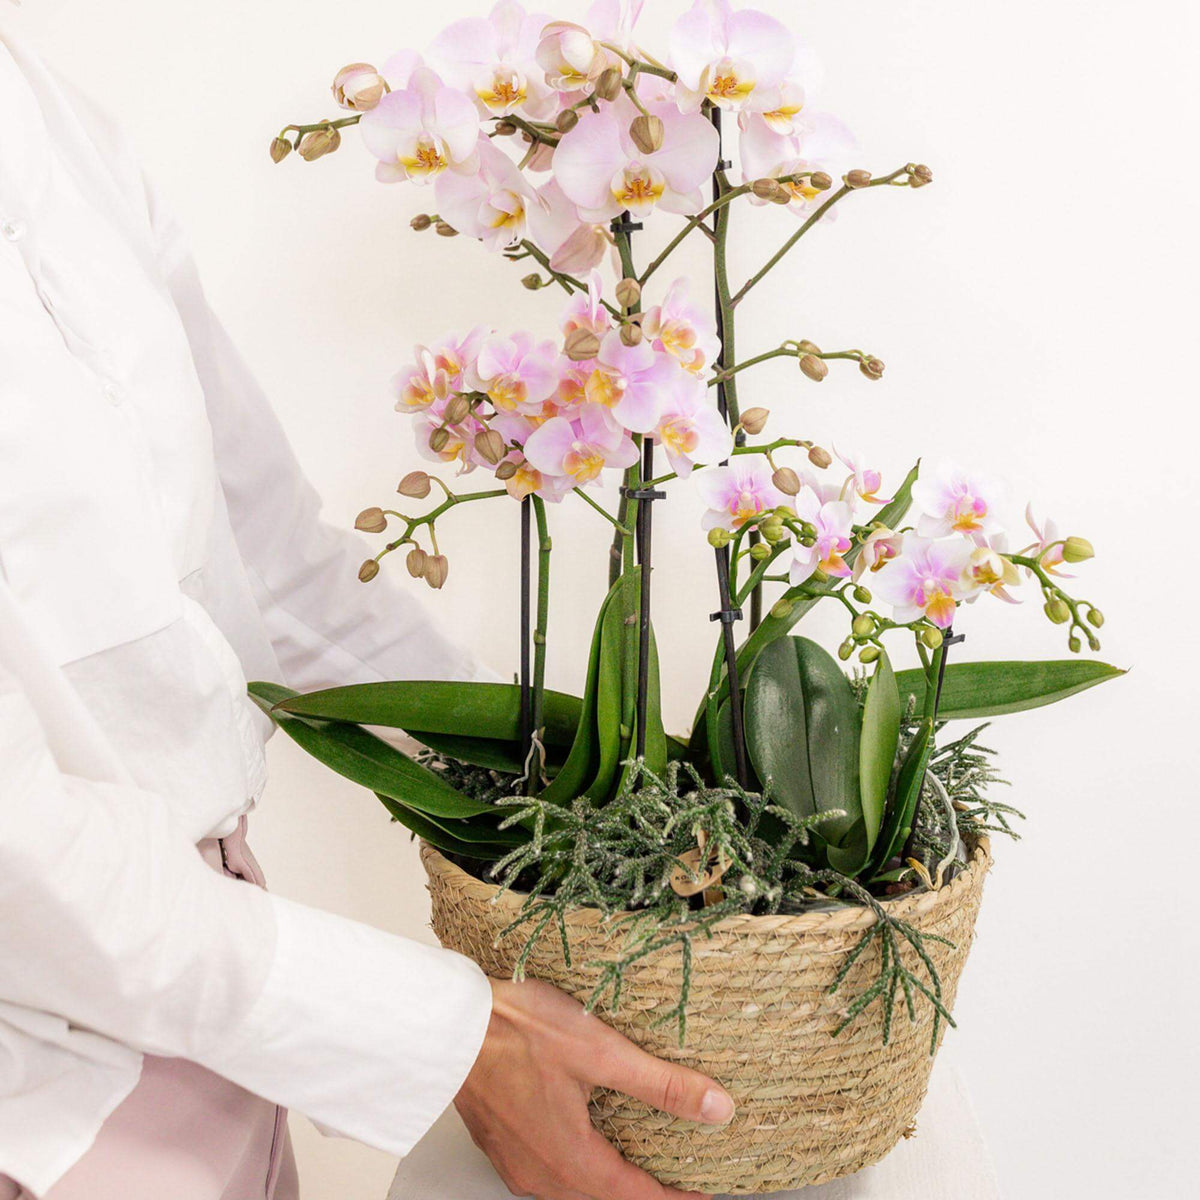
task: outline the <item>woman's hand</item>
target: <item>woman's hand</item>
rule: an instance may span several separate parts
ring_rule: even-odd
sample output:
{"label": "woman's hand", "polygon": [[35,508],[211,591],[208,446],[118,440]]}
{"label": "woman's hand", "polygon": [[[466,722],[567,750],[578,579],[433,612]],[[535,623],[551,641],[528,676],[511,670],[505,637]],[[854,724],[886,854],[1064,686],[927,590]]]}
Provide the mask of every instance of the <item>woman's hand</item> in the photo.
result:
{"label": "woman's hand", "polygon": [[617,1090],[688,1121],[723,1125],[733,1116],[734,1103],[721,1087],[697,1072],[652,1057],[586,1011],[578,1002],[546,983],[492,980],[494,1010],[481,1052],[454,1102],[475,1143],[484,1151],[511,1192],[547,1200],[665,1200],[699,1196],[670,1189],[624,1159],[592,1125],[588,1112],[589,1097],[596,1086]]}

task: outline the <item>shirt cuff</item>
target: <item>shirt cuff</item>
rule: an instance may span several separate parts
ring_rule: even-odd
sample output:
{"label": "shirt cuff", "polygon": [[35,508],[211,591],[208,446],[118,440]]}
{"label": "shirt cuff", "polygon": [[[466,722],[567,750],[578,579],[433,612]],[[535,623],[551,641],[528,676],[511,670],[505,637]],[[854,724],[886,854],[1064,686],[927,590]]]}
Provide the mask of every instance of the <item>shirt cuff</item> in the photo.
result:
{"label": "shirt cuff", "polygon": [[475,1061],[487,1030],[493,1001],[490,982],[475,963],[454,952],[428,946],[271,895],[278,926],[277,950],[263,990],[235,1039],[203,1064],[248,1089],[307,1116],[326,1129],[403,1158],[455,1097]]}

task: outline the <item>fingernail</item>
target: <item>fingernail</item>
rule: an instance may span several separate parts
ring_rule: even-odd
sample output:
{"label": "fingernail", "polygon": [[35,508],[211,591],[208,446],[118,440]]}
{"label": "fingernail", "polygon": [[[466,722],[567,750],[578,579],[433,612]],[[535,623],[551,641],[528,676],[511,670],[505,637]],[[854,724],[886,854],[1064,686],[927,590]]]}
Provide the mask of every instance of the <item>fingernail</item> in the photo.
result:
{"label": "fingernail", "polygon": [[702,1100],[700,1108],[701,1119],[706,1123],[721,1124],[728,1122],[734,1114],[734,1104],[731,1098],[726,1092],[715,1088],[707,1090]]}

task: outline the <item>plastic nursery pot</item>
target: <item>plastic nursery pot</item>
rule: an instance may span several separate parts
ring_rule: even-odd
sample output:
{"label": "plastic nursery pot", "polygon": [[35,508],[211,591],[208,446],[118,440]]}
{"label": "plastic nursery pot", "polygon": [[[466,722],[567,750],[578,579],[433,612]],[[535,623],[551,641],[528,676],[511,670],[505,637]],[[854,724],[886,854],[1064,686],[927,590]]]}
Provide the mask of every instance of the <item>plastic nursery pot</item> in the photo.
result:
{"label": "plastic nursery pot", "polygon": [[[918,995],[915,1022],[909,1022],[902,990],[896,999],[889,1042],[883,1045],[883,1000],[878,1000],[834,1038],[851,1002],[879,975],[879,939],[856,960],[836,994],[829,989],[875,915],[864,908],[841,908],[798,915],[732,917],[715,926],[712,940],[695,940],[686,1045],[680,1048],[675,1023],[653,1024],[655,1016],[678,1003],[681,960],[677,949],[649,957],[626,970],[619,1009],[597,1007],[604,1020],[645,1049],[665,1059],[681,1062],[719,1080],[736,1099],[736,1116],[726,1127],[705,1127],[677,1120],[621,1094],[598,1090],[591,1100],[593,1122],[629,1159],[668,1185],[708,1193],[759,1193],[817,1184],[850,1174],[882,1159],[913,1127],[931,1075],[933,1008]],[[421,851],[432,899],[433,928],[443,945],[469,956],[491,977],[509,977],[525,937],[519,932],[499,939],[524,899],[474,877],[424,843]],[[971,848],[970,865],[938,892],[919,892],[887,902],[889,911],[925,934],[936,934],[952,943],[925,942],[941,980],[945,1006],[951,1008],[972,940],[986,874],[991,864],[988,842],[983,838]],[[587,1001],[600,978],[596,963],[615,956],[622,935],[594,909],[582,909],[566,917],[573,966],[566,968],[558,931],[548,928],[528,959],[526,973]]]}

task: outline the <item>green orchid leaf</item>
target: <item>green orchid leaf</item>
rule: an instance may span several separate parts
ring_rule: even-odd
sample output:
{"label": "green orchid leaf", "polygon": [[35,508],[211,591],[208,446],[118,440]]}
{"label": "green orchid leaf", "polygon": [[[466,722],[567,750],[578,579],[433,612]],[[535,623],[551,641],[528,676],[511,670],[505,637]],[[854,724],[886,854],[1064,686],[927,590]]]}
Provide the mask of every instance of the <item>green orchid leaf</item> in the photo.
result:
{"label": "green orchid leaf", "polygon": [[920,723],[905,756],[898,774],[896,784],[871,861],[875,871],[883,869],[892,858],[901,852],[911,832],[914,814],[919,800],[929,760],[934,748],[934,724],[932,719],[926,717]]}
{"label": "green orchid leaf", "polygon": [[773,642],[760,652],[748,679],[744,704],[747,748],[756,773],[764,782],[770,778],[777,802],[800,817],[841,809],[843,814],[822,824],[820,832],[826,841],[837,846],[863,817],[859,793],[859,713],[852,687],[835,660],[814,641],[793,637]]}
{"label": "green orchid leaf", "polygon": [[[986,661],[949,664],[946,669],[937,716],[941,719],[978,719],[1027,710],[1053,703],[1125,674],[1123,670],[1100,662],[1072,659],[1045,661]],[[896,676],[902,707],[915,698],[916,712],[923,712],[926,684],[923,670],[900,671]]]}
{"label": "green orchid leaf", "polygon": [[[344,686],[286,698],[278,705],[282,711],[305,717],[403,729],[421,740],[420,733],[472,736],[519,743],[521,712],[521,688],[515,684],[408,680]],[[548,744],[571,746],[580,720],[582,702],[579,698],[548,689],[544,694],[544,738]]]}
{"label": "green orchid leaf", "polygon": [[900,694],[893,669],[886,652],[881,652],[876,669],[868,687],[863,711],[859,756],[859,775],[866,852],[873,848],[881,827],[898,747],[902,711]]}
{"label": "green orchid leaf", "polygon": [[[413,833],[441,851],[483,861],[495,861],[507,854],[515,845],[522,844],[525,839],[518,834],[515,841],[505,840],[487,841],[473,837],[456,836],[447,829],[424,814],[402,804],[391,797],[377,793],[377,797],[392,816]],[[461,835],[466,831],[458,826],[467,826],[470,822],[460,822],[452,827]],[[515,831],[505,831],[506,839],[508,834]]]}
{"label": "green orchid leaf", "polygon": [[278,701],[298,695],[279,685],[254,683],[249,686],[250,694],[279,727],[307,752],[340,775],[373,791],[384,794],[433,817],[463,818],[496,811],[493,806],[473,799],[449,785],[435,773],[411,760],[407,755],[355,724],[314,720],[293,715],[281,709]]}

